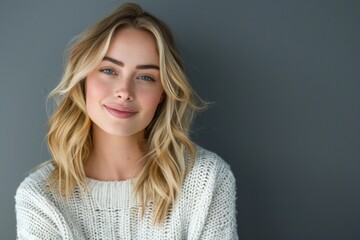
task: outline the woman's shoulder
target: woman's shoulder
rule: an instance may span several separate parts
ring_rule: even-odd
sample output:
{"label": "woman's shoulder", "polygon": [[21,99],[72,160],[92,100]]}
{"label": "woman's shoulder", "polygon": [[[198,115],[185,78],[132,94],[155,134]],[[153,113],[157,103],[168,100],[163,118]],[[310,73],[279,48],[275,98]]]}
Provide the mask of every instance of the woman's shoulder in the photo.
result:
{"label": "woman's shoulder", "polygon": [[196,146],[197,150],[197,153],[195,159],[194,165],[192,171],[200,170],[202,171],[206,171],[207,173],[212,172],[214,173],[212,174],[218,174],[221,172],[231,172],[230,165],[221,157],[217,154],[198,145]]}
{"label": "woman's shoulder", "polygon": [[[19,186],[16,192],[15,199],[15,208],[17,223],[17,234],[19,239],[64,239],[73,239],[71,231],[68,230],[67,223],[59,207],[60,203],[55,200],[54,197],[53,192],[48,189],[49,185],[47,179],[54,168],[53,163],[44,163],[24,179]],[[64,233],[66,235],[59,236]]]}
{"label": "woman's shoulder", "polygon": [[214,188],[217,183],[218,184],[222,182],[226,182],[231,185],[235,184],[235,179],[229,164],[225,161],[217,154],[200,146],[196,145],[197,152],[193,166],[186,179],[187,183],[191,185],[191,183],[198,185],[200,182],[202,186],[207,185],[212,185]]}
{"label": "woman's shoulder", "polygon": [[45,194],[48,185],[47,183],[47,179],[50,174],[54,168],[53,163],[49,162],[46,163],[39,166],[36,170],[32,172],[22,181],[17,189],[15,198],[30,196],[36,193],[39,194]]}

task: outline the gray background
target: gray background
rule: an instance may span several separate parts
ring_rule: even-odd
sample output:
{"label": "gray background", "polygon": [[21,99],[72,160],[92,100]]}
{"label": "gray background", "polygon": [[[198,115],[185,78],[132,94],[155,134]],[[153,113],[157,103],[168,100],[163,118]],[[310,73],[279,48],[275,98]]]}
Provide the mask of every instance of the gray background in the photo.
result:
{"label": "gray background", "polygon": [[[195,125],[194,138],[205,147],[218,153],[231,165],[237,179],[238,197],[237,208],[240,239],[360,239],[360,156],[359,152],[360,134],[360,83],[359,79],[360,59],[360,2],[348,0],[299,1],[271,0],[256,0],[150,1],[142,0],[137,2],[169,24],[173,31],[183,55],[191,82],[203,98],[215,102],[209,110],[198,118]],[[17,187],[32,167],[49,158],[45,141],[47,115],[45,109],[46,96],[59,80],[62,73],[64,49],[69,41],[87,26],[107,13],[122,1],[97,0],[27,1],[2,0],[0,4],[0,68],[1,72],[0,117],[0,176],[1,196],[0,229],[1,239],[15,239],[14,195]]]}

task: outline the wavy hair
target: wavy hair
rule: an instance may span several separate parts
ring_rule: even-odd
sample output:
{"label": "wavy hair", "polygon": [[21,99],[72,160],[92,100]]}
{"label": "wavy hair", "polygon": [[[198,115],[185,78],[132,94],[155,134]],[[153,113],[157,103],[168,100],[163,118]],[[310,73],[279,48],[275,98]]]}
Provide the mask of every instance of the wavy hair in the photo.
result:
{"label": "wavy hair", "polygon": [[49,95],[56,100],[56,108],[49,119],[48,144],[55,167],[48,179],[50,183],[50,188],[56,188],[61,196],[69,197],[77,186],[83,189],[88,189],[85,179],[84,164],[92,148],[92,123],[86,111],[85,94],[85,79],[100,63],[105,55],[116,32],[126,27],[147,31],[153,35],[156,41],[160,67],[160,76],[165,96],[163,101],[159,104],[154,117],[145,130],[143,167],[134,185],[134,190],[142,202],[142,214],[151,201],[153,205],[153,224],[162,224],[180,192],[182,184],[196,157],[196,147],[189,137],[191,123],[195,112],[206,108],[206,103],[198,97],[189,84],[185,75],[182,60],[176,47],[171,33],[167,25],[154,16],[144,11],[136,4],[127,3],[119,7],[103,19],[88,28],[78,36],[69,48],[63,77],[59,84]]}

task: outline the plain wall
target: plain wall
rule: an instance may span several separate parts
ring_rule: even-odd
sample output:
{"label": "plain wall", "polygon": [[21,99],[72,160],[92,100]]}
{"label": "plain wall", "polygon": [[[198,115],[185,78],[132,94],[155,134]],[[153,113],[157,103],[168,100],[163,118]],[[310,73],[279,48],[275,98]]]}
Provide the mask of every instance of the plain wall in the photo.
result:
{"label": "plain wall", "polygon": [[[360,99],[359,95],[360,83],[360,1],[341,0],[313,1],[256,0],[146,1],[137,1],[147,10],[164,20],[172,29],[183,56],[191,83],[204,99],[215,102],[208,111],[197,117],[193,136],[198,143],[222,156],[231,166],[237,180],[237,190],[238,230],[240,239],[360,239]],[[69,40],[123,1],[96,0],[30,1],[0,0],[0,150],[1,154],[0,169],[1,200],[0,205],[0,239],[14,239],[16,232],[14,205],[14,195],[17,187],[33,167],[49,158],[45,139],[47,115],[45,105],[46,96],[58,82],[62,74],[64,50]]]}

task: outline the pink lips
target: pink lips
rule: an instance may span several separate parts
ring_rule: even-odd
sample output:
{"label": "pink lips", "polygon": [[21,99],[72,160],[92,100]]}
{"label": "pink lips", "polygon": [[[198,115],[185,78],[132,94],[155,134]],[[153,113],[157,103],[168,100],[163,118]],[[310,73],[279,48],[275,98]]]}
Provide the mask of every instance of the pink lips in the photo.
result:
{"label": "pink lips", "polygon": [[117,118],[124,119],[130,118],[137,114],[137,111],[127,107],[117,104],[106,104],[104,106],[109,113],[113,116]]}

